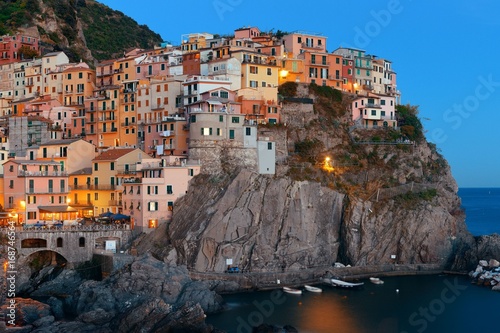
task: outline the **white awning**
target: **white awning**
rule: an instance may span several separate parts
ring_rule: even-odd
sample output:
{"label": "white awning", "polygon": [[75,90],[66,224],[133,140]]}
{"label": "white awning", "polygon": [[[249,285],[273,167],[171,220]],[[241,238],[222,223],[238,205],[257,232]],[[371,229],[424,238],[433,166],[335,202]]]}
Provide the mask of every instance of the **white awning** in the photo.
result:
{"label": "white awning", "polygon": [[213,101],[207,100],[208,103],[214,105],[223,105],[221,102],[217,101]]}

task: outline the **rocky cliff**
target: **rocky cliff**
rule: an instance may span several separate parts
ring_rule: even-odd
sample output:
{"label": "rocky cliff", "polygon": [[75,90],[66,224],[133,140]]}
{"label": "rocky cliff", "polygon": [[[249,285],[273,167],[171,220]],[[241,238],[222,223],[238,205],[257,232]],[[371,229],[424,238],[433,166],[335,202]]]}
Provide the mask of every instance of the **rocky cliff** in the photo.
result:
{"label": "rocky cliff", "polygon": [[[392,129],[374,130],[358,129],[350,120],[348,108],[350,96],[346,95],[340,100],[316,94],[305,86],[298,86],[299,97],[313,98],[314,104],[299,102],[285,103],[282,111],[287,126],[259,127],[259,133],[273,138],[282,149],[276,176],[260,175],[234,164],[232,169],[225,168],[225,172],[210,172],[197,177],[191,185],[189,193],[177,202],[172,223],[163,226],[139,243],[139,251],[150,251],[173,262],[184,264],[194,271],[223,272],[229,261],[244,270],[258,272],[272,272],[293,271],[331,265],[336,261],[358,266],[389,264],[438,264],[443,267],[464,266],[456,257],[457,249],[470,246],[474,241],[466,229],[455,182],[447,163],[434,147],[421,138],[412,139],[396,137],[402,133]],[[373,143],[365,144],[367,138],[372,138]]]}
{"label": "rocky cliff", "polygon": [[130,48],[150,48],[162,41],[161,37],[144,25],[140,25],[131,18],[100,3],[92,0],[17,0],[0,3],[0,10],[7,14],[0,16],[6,20],[0,23],[0,33],[12,33],[23,30],[26,34],[40,37],[42,49],[46,52],[63,50],[73,62],[82,60],[91,64],[96,60],[115,58],[122,56],[124,51]]}

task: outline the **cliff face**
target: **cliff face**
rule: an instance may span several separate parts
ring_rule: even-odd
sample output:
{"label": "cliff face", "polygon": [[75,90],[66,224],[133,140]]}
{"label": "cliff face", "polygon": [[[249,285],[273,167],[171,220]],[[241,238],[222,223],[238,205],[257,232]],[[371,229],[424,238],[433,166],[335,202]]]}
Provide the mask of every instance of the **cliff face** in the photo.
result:
{"label": "cliff face", "polygon": [[172,254],[177,260],[198,271],[225,271],[227,264],[226,259],[232,259],[234,265],[246,270],[259,271],[275,271],[329,265],[336,260],[339,244],[339,233],[344,195],[323,187],[317,183],[293,181],[285,178],[274,179],[270,177],[261,176],[243,169],[232,180],[227,187],[222,183],[202,177],[198,178],[192,186],[200,188],[180,200],[176,210],[176,218],[168,227],[168,238],[173,245]]}
{"label": "cliff face", "polygon": [[[475,241],[466,229],[455,182],[448,165],[434,147],[423,140],[405,145],[356,144],[350,139],[352,127],[344,104],[334,101],[329,104],[317,96],[314,104],[289,103],[284,105],[283,116],[287,124],[281,128],[259,128],[259,132],[277,142],[278,152],[277,174],[272,177],[255,174],[237,165],[233,165],[231,175],[209,168],[210,172],[194,179],[188,194],[176,202],[173,221],[147,236],[139,245],[139,251],[153,251],[156,255],[189,267],[197,271],[223,272],[232,258],[232,265],[244,270],[277,272],[329,266],[338,261],[356,266],[390,264],[439,264],[445,267],[464,268],[465,262],[456,254],[469,251]],[[384,135],[382,131],[362,129],[356,135]],[[331,157],[329,168],[325,168],[325,156]],[[385,133],[398,133],[386,128]],[[301,87],[303,95],[308,92]]]}

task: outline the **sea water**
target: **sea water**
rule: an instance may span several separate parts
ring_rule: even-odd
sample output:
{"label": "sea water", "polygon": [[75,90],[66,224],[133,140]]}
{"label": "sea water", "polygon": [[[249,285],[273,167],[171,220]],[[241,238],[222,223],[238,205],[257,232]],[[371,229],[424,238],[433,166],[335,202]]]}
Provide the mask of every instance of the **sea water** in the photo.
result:
{"label": "sea water", "polygon": [[[468,277],[448,275],[433,275],[429,276],[383,277],[385,283],[381,285],[372,284],[368,279],[363,279],[364,285],[357,289],[339,289],[328,286],[321,286],[324,291],[320,294],[305,292],[301,295],[285,294],[279,290],[262,292],[242,293],[224,296],[227,306],[226,310],[220,313],[208,316],[207,322],[229,333],[244,333],[251,332],[251,327],[264,323],[280,326],[289,325],[294,326],[301,333],[330,333],[334,332],[351,333],[433,332],[438,333],[455,332],[500,332],[500,326],[496,321],[500,300],[500,293],[491,291],[489,288],[472,285]],[[482,235],[500,233],[500,188],[485,189],[460,188],[459,192],[466,215],[466,224],[473,235]]]}
{"label": "sea water", "polygon": [[467,227],[472,234],[476,236],[496,233],[500,234],[500,188],[460,188],[458,193],[462,201],[462,208],[465,209]]}

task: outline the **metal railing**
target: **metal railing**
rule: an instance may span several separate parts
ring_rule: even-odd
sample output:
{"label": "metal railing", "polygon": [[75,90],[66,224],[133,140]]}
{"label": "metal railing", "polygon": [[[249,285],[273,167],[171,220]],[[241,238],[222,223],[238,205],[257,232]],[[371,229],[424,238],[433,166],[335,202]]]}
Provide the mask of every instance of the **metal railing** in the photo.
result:
{"label": "metal railing", "polygon": [[[110,224],[102,225],[104,224],[81,225],[62,225],[54,225],[38,226],[27,224],[15,227],[15,232],[62,232],[77,231],[82,232],[89,231],[87,232],[98,231],[113,231],[120,230],[124,231],[131,230],[131,226],[128,224]],[[6,233],[10,231],[9,227],[0,227],[0,233]]]}

